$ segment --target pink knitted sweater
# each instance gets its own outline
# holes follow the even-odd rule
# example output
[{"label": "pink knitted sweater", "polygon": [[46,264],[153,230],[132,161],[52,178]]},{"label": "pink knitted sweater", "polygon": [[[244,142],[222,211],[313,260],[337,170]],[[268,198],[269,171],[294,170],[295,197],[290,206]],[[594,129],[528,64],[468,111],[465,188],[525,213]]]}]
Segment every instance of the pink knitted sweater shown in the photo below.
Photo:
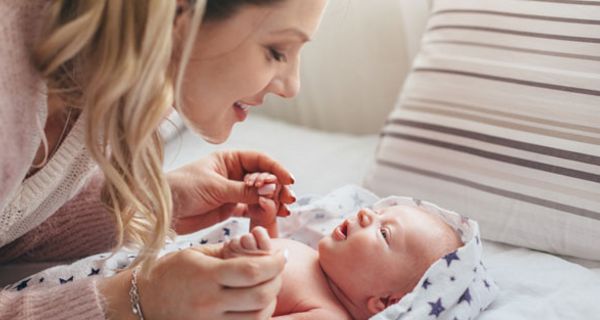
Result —
[{"label": "pink knitted sweater", "polygon": [[[40,35],[40,28],[49,0],[1,0],[0,5],[0,207],[0,264],[36,261],[66,261],[108,250],[115,244],[115,226],[113,218],[100,204],[99,193],[103,178],[99,172],[90,176],[93,165],[83,146],[83,131],[79,120],[46,166],[30,178],[25,179],[41,140],[40,122],[43,128],[47,114],[45,83],[30,61],[30,55],[33,44]],[[0,320],[9,319],[105,319],[103,303],[96,287],[96,279],[92,276],[49,288],[0,291]]]}]

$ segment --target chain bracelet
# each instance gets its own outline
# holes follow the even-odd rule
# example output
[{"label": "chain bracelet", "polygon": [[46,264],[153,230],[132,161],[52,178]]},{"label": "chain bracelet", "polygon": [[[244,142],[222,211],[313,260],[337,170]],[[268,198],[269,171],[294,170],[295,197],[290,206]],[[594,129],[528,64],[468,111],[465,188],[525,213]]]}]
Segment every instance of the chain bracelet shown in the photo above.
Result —
[{"label": "chain bracelet", "polygon": [[138,265],[132,272],[131,287],[129,291],[130,300],[133,314],[136,315],[139,320],[144,320],[144,318],[141,307],[140,302],[140,298],[137,281],[137,275],[140,268]]}]

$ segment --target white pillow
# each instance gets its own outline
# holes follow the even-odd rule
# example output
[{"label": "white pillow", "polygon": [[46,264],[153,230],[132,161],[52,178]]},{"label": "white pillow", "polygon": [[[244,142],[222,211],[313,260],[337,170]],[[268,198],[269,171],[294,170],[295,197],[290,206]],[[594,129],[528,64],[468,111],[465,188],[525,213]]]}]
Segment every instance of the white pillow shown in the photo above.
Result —
[{"label": "white pillow", "polygon": [[366,177],[365,185],[380,196],[401,194],[429,200],[478,220],[484,238],[575,257],[600,260],[600,3],[596,1],[445,0],[436,0],[419,53],[396,108],[390,115],[382,133],[374,167]]}]

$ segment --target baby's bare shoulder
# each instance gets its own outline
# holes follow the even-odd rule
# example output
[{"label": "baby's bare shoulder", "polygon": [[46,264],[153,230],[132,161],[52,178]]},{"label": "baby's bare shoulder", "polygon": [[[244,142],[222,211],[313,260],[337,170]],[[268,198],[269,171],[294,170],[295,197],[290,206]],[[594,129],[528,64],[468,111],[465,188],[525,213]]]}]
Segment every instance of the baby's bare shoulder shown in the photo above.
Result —
[{"label": "baby's bare shoulder", "polygon": [[284,271],[282,288],[278,297],[278,303],[275,314],[282,315],[302,313],[311,311],[320,314],[340,313],[345,311],[332,293],[330,289],[325,276],[320,267],[318,259],[318,252],[310,247],[300,242],[287,239],[273,239],[272,245],[275,250],[284,249],[288,249],[288,261]]}]

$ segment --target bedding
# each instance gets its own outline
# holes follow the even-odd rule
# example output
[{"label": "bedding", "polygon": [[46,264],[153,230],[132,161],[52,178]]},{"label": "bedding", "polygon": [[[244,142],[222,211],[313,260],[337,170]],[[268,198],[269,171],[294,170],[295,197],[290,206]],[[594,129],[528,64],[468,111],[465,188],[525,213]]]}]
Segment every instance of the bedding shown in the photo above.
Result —
[{"label": "bedding", "polygon": [[[350,185],[337,189],[322,197],[315,196],[301,197],[291,209],[292,213],[290,217],[284,219],[280,218],[279,228],[282,235],[305,243],[317,250],[317,241],[345,219],[355,216],[358,210],[365,207],[379,208],[400,204],[420,207],[435,214],[439,214],[460,233],[466,245],[437,261],[429,268],[412,293],[408,294],[397,303],[387,308],[374,318],[380,320],[394,320],[401,316],[405,319],[423,319],[434,313],[438,319],[471,319],[483,311],[496,296],[498,289],[481,258],[481,246],[477,224],[458,215],[426,202],[406,197],[391,197],[380,200],[370,192],[357,186]],[[122,250],[115,255],[108,257],[105,253],[89,257],[70,265],[58,266],[18,281],[10,290],[23,291],[38,287],[49,287],[65,284],[84,277],[112,275],[118,270],[127,266],[136,256],[134,251]],[[249,225],[247,220],[235,218],[206,230],[184,237],[166,246],[160,255],[194,246],[219,243],[247,233]]]},{"label": "bedding", "polygon": [[422,42],[422,46],[396,107],[382,131],[375,164],[365,180],[365,186],[379,195],[406,194],[429,200],[478,220],[484,237],[488,239],[555,253],[600,261],[600,115],[597,110],[600,103],[600,39],[598,32],[600,9],[597,1],[446,0],[436,0]]},{"label": "bedding", "polygon": [[[358,184],[368,169],[378,139],[377,135],[359,136],[326,133],[295,126],[271,119],[252,116],[235,131],[229,142],[220,146],[210,146],[188,131],[173,139],[167,147],[168,159],[167,168],[174,168],[218,149],[238,148],[257,149],[268,152],[292,170],[297,179],[294,189],[298,195],[300,204],[307,199],[322,198],[331,191],[349,183]],[[492,277],[500,289],[497,297],[478,319],[486,320],[519,319],[592,319],[600,315],[600,306],[597,302],[600,292],[600,262],[572,259],[491,241],[484,240],[483,258]],[[11,283],[20,284],[19,279],[27,280],[28,276],[49,265],[7,265],[0,269],[0,277],[4,285]],[[287,219],[286,223],[308,226],[300,232],[304,235],[297,240],[315,241],[322,229],[327,230],[327,225],[319,226],[315,221],[307,222]],[[95,270],[81,270],[81,276],[86,276]],[[181,237],[178,242],[192,241],[190,237]],[[360,201],[371,201],[365,192]],[[247,226],[239,225],[237,230],[246,230]],[[125,256],[120,262],[128,263]]]}]

